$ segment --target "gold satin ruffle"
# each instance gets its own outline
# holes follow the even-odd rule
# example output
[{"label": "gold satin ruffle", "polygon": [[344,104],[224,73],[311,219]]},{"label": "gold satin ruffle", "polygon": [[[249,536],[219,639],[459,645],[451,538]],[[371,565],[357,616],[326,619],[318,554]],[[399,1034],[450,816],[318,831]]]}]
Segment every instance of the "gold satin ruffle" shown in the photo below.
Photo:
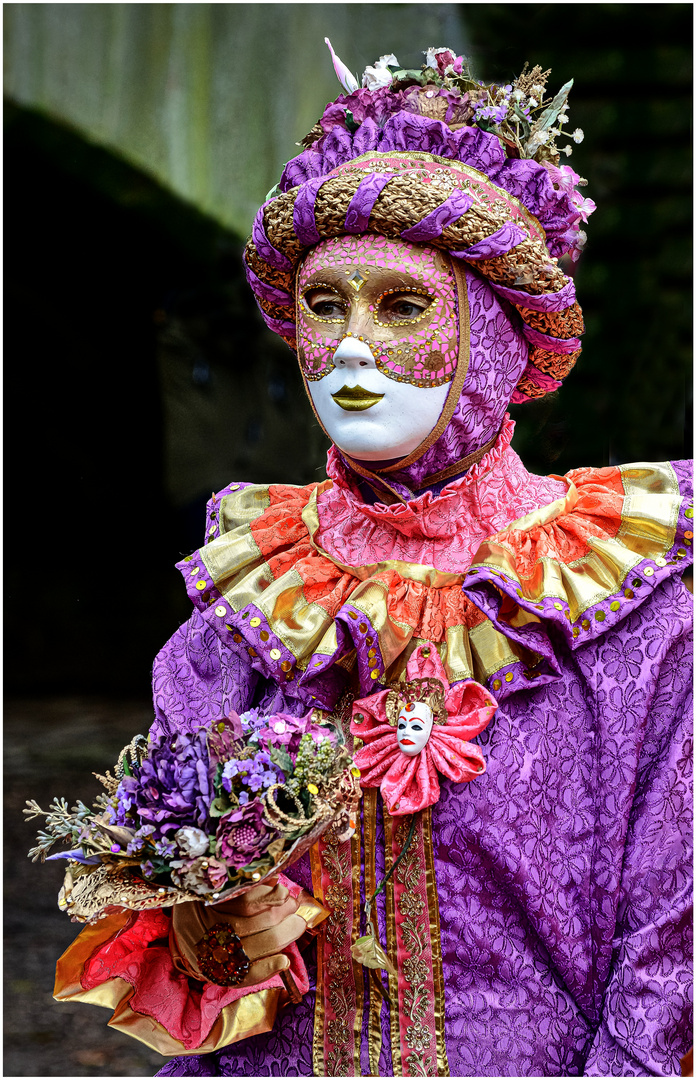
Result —
[{"label": "gold satin ruffle", "polygon": [[[256,505],[259,517],[268,503],[258,495],[252,498],[247,487],[243,492],[227,494],[224,500],[224,523],[230,530],[200,550],[201,558],[215,587],[236,614],[252,602],[265,616],[271,631],[293,655],[298,672],[305,671],[314,655],[334,656],[338,647],[335,619],[319,604],[306,601],[305,583],[294,566],[275,579],[255,540],[249,525],[249,505]],[[315,558],[328,561],[352,580],[343,600],[365,615],[374,629],[387,680],[398,679],[405,670],[410,653],[424,640],[414,636],[413,626],[390,615],[387,599],[395,584],[415,582],[429,590],[462,585],[466,574],[445,572],[432,567],[395,560],[358,567],[343,566],[313,540],[319,528],[316,497],[332,483],[328,481],[312,490],[301,515],[308,534],[303,542],[304,554],[310,544]],[[445,627],[445,639],[436,644],[450,682],[474,677],[482,682],[490,673],[517,661],[532,663],[537,657],[514,642],[509,641],[487,621],[471,628],[461,624]],[[335,661],[350,672],[355,665],[355,649]],[[235,524],[235,500],[240,502],[239,515],[242,523]]]},{"label": "gold satin ruffle", "polygon": [[[209,1053],[251,1036],[272,1030],[279,1008],[287,1002],[288,996],[283,987],[273,987],[251,992],[224,1007],[205,1040],[197,1047],[188,1049],[152,1017],[139,1014],[130,1005],[135,989],[119,976],[87,991],[82,987],[81,980],[85,965],[94,952],[122,929],[134,915],[129,909],[120,909],[85,927],[57,962],[53,997],[59,1001],[78,1001],[97,1005],[113,1010],[113,1016],[108,1020],[107,1025],[136,1039],[164,1056],[179,1056]],[[298,913],[306,920],[308,929],[315,929],[328,915],[327,910],[303,889]]]},{"label": "gold satin ruffle", "polygon": [[[619,593],[628,575],[642,560],[661,558],[674,545],[681,498],[677,480],[670,463],[636,463],[617,467],[625,493],[622,504],[619,527],[613,538],[586,536],[587,554],[566,563],[559,557],[543,556],[537,560],[531,576],[524,576],[518,569],[516,547],[519,541],[506,538],[512,533],[531,533],[563,515],[572,513],[579,497],[575,483],[565,478],[569,488],[567,496],[520,519],[480,546],[468,574],[484,567],[510,579],[517,587],[519,597],[532,604],[539,604],[547,598],[567,602],[571,624],[577,622],[587,610]],[[517,613],[507,620],[514,626],[542,620],[519,607]]]},{"label": "gold satin ruffle", "polygon": [[[518,569],[518,539],[547,527],[564,515],[573,516],[583,484],[583,469],[563,478],[569,488],[566,496],[517,520],[480,546],[468,572],[459,574],[441,571],[434,567],[392,560],[352,568],[333,558],[315,541],[319,528],[317,500],[332,484],[329,480],[307,491],[305,506],[288,506],[287,515],[301,518],[307,533],[298,542],[303,560],[327,561],[345,576],[327,590],[327,607],[345,602],[364,615],[376,632],[378,652],[384,666],[386,682],[401,678],[411,653],[421,642],[410,624],[391,615],[388,599],[395,588],[409,589],[411,582],[430,591],[460,585],[483,566],[513,583],[517,596],[531,607],[548,598],[567,602],[570,621],[575,624],[590,607],[619,594],[626,577],[645,558],[659,558],[673,545],[681,497],[674,471],[668,463],[650,464],[639,463],[618,467],[623,493],[618,531],[612,537],[619,517],[609,522],[611,530],[596,529],[604,536],[593,536],[590,526],[586,538],[588,553],[565,563],[561,553],[541,556],[527,578]],[[235,613],[252,603],[265,615],[270,628],[294,657],[293,671],[287,677],[306,671],[314,655],[335,656],[338,646],[335,620],[320,603],[307,601],[303,578],[294,566],[275,578],[254,537],[249,524],[270,506],[269,488],[260,486],[224,496],[223,524],[229,531],[202,549],[200,554],[214,583]],[[487,618],[474,625],[444,626],[442,640],[435,642],[450,682],[473,678],[482,683],[501,670],[519,662],[532,669],[541,657],[502,634]],[[521,605],[506,618],[510,626],[518,628],[544,619]],[[357,662],[353,648],[335,660],[350,672]],[[272,678],[276,672],[269,661],[267,675]]]}]

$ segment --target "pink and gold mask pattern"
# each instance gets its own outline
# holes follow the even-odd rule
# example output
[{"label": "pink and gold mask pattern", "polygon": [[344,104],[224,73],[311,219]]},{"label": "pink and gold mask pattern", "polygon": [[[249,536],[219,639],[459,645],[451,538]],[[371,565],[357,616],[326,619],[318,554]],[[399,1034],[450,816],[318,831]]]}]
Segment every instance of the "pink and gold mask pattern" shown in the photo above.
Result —
[{"label": "pink and gold mask pattern", "polygon": [[320,243],[311,250],[297,274],[297,324],[298,354],[302,371],[309,381],[321,379],[334,368],[333,357],[343,338],[354,336],[365,342],[374,356],[376,367],[388,378],[422,387],[437,387],[451,380],[456,369],[459,343],[456,283],[447,256],[433,247],[389,239],[381,235],[369,234],[358,236],[343,236]]}]

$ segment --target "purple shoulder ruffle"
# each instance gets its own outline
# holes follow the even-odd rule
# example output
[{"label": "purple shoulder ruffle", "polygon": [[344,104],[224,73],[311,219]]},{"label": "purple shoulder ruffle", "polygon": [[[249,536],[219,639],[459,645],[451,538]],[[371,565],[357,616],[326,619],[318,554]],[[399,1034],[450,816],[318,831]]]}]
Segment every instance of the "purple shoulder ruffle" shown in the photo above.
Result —
[{"label": "purple shoulder ruffle", "polygon": [[568,251],[574,240],[580,213],[574,208],[567,192],[555,189],[548,169],[533,160],[507,158],[500,140],[494,135],[473,127],[464,127],[454,132],[441,121],[405,111],[392,114],[381,127],[371,118],[366,118],[354,133],[337,124],[310,147],[286,164],[278,187],[282,193],[326,174],[366,152],[424,152],[459,161],[486,174],[493,182],[520,201],[539,221],[545,231],[550,254],[556,258]]}]

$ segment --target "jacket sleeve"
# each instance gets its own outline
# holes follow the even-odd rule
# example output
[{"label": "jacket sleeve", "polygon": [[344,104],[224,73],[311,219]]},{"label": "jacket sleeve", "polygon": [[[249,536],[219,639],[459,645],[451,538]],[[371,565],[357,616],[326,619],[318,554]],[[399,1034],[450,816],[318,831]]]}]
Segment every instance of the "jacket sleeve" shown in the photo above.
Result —
[{"label": "jacket sleeve", "polygon": [[191,617],[172,637],[156,657],[153,667],[153,699],[155,718],[152,735],[188,730],[211,722],[233,709],[240,713],[250,707],[256,691],[259,677],[245,654],[227,648],[208,626],[198,612],[194,611]]},{"label": "jacket sleeve", "polygon": [[[606,987],[601,1017],[586,1061],[585,1075],[680,1075],[680,1058],[688,1051],[692,1040],[691,904],[692,770],[691,638],[684,633],[674,642],[662,661],[641,756],[624,857],[610,976]],[[657,717],[669,714],[670,722],[664,726]]]}]

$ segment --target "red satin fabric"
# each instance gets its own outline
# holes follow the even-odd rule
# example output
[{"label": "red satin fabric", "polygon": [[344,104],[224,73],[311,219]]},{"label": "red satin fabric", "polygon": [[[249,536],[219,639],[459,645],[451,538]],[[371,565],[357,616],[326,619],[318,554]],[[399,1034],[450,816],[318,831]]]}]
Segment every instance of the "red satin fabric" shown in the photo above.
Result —
[{"label": "red satin fabric", "polygon": [[[210,983],[203,983],[190,978],[174,966],[169,946],[170,914],[160,909],[135,913],[122,931],[97,947],[85,965],[81,979],[82,989],[89,990],[115,978],[120,978],[132,985],[134,992],[129,1003],[133,1010],[158,1022],[188,1050],[196,1049],[206,1039],[223,1008],[244,996],[271,987],[283,987],[280,975],[275,975],[261,984],[249,987],[229,988]],[[291,963],[290,970],[301,993],[306,993],[309,988],[308,974],[297,944],[293,944],[284,950]],[[300,891],[300,886],[282,875],[283,882],[294,896]]]}]

